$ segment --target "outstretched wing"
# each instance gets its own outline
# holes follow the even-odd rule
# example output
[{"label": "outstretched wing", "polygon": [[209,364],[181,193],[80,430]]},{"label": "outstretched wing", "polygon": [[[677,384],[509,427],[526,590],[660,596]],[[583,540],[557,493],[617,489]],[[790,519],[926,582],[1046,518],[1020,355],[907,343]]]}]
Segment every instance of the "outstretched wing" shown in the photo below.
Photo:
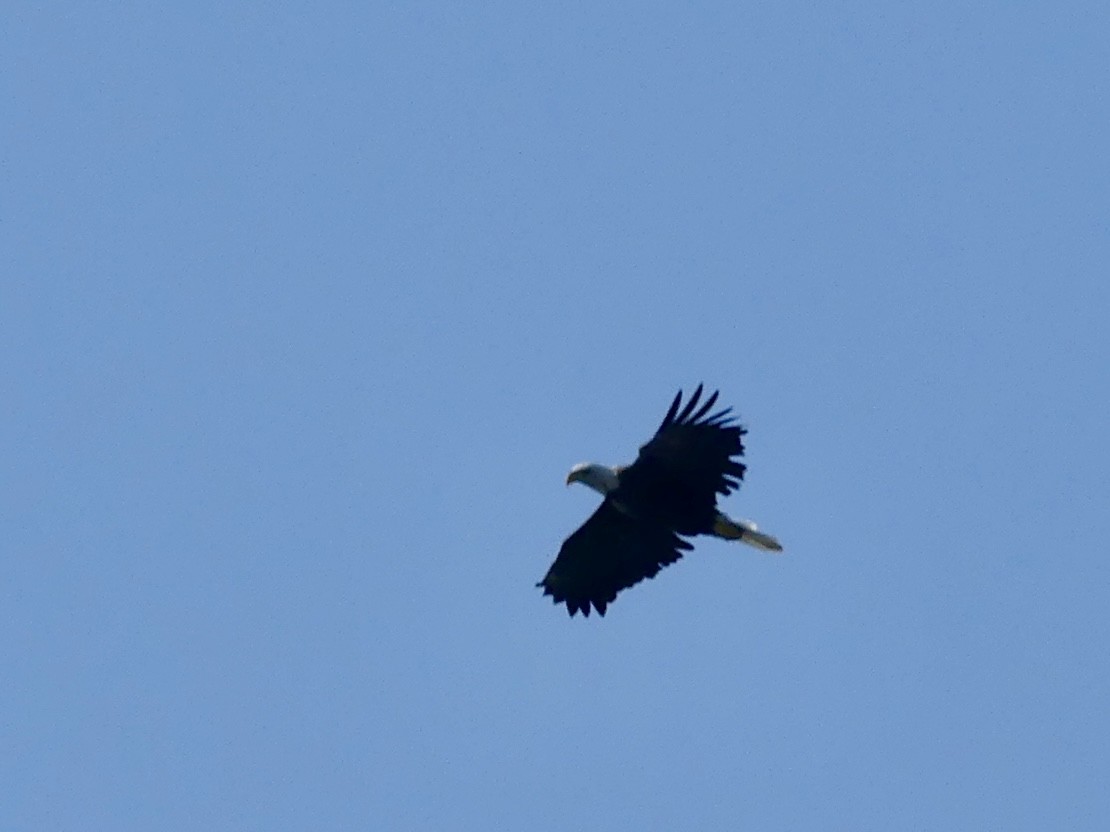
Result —
[{"label": "outstretched wing", "polygon": [[656,518],[680,533],[689,535],[709,532],[716,514],[716,495],[727,495],[738,487],[746,468],[739,459],[744,453],[743,439],[746,430],[731,417],[731,407],[710,413],[719,396],[716,391],[698,406],[704,386],[699,385],[682,409],[682,391],[678,393],[653,438],[640,448],[636,461],[620,473],[620,488],[612,496],[638,516]]},{"label": "outstretched wing", "polygon": [[664,567],[677,561],[693,545],[658,524],[632,518],[614,506],[611,500],[606,499],[590,518],[564,542],[555,561],[542,581],[538,583],[556,604],[565,602],[571,617],[581,610],[588,617],[592,606],[601,616],[619,592],[647,578],[652,578]]}]

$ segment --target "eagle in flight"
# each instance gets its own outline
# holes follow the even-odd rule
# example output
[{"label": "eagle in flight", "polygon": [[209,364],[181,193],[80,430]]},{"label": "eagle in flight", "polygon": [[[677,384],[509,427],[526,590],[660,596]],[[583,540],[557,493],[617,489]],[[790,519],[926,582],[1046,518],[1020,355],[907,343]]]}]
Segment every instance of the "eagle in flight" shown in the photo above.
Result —
[{"label": "eagle in flight", "polygon": [[732,519],[716,508],[717,495],[726,496],[738,487],[745,472],[743,438],[747,431],[731,417],[731,407],[711,413],[719,394],[715,392],[699,404],[704,387],[700,384],[683,407],[680,389],[653,438],[640,448],[637,459],[629,466],[610,467],[589,462],[573,466],[565,482],[580,482],[601,494],[604,500],[591,517],[564,542],[552,566],[538,586],[558,604],[564,602],[571,617],[580,611],[587,617],[593,607],[602,617],[619,592],[655,575],[694,547],[686,538],[703,534],[747,543],[765,551],[781,552],[779,540],[758,530],[753,522]]}]

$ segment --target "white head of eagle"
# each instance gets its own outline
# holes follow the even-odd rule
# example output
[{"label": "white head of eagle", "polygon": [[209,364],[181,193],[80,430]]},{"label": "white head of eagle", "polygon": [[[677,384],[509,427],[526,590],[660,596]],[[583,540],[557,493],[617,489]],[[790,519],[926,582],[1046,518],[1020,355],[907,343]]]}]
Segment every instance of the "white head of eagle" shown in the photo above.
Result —
[{"label": "white head of eagle", "polygon": [[579,482],[587,486],[605,497],[619,486],[619,479],[618,470],[601,464],[584,462],[575,465],[567,475],[566,482],[568,486],[572,483]]},{"label": "white head of eagle", "polygon": [[751,521],[732,519],[718,509],[715,501],[738,488],[745,472],[743,438],[747,430],[731,416],[731,407],[710,413],[719,396],[715,391],[699,405],[704,386],[700,384],[683,407],[680,390],[654,436],[642,447],[632,465],[611,467],[595,463],[577,463],[567,475],[566,483],[580,482],[604,497],[596,512],[564,542],[555,561],[539,585],[557,603],[565,603],[571,616],[580,611],[587,616],[593,608],[602,616],[619,592],[657,574],[694,547],[686,538],[704,534],[730,540],[739,540],[766,551],[782,551],[777,539],[760,531]]}]

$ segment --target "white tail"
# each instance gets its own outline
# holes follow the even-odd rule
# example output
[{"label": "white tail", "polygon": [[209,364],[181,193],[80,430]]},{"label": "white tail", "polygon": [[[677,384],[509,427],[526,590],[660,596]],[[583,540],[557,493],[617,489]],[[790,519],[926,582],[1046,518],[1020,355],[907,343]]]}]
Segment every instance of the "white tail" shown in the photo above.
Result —
[{"label": "white tail", "polygon": [[719,512],[715,521],[712,534],[725,539],[741,541],[761,550],[775,552],[781,552],[783,547],[775,537],[759,531],[755,523],[745,520],[735,520]]}]

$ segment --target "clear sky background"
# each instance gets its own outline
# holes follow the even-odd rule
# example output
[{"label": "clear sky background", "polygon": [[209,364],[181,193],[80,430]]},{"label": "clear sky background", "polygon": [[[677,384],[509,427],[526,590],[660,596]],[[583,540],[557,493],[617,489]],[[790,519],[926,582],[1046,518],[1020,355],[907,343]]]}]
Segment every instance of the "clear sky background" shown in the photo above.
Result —
[{"label": "clear sky background", "polygon": [[[1110,7],[1105,3],[775,3],[597,3],[12,4],[4,12],[0,162],[0,444],[0,828],[7,830],[446,830],[451,829],[1104,830],[1110,816],[1110,545],[1110,266]],[[717,386],[750,428],[747,482],[723,506],[781,537],[783,557],[706,539],[683,561],[618,598],[606,618],[571,619],[533,586],[598,498],[563,478],[576,461],[628,462],[658,423],[677,388]]]}]

